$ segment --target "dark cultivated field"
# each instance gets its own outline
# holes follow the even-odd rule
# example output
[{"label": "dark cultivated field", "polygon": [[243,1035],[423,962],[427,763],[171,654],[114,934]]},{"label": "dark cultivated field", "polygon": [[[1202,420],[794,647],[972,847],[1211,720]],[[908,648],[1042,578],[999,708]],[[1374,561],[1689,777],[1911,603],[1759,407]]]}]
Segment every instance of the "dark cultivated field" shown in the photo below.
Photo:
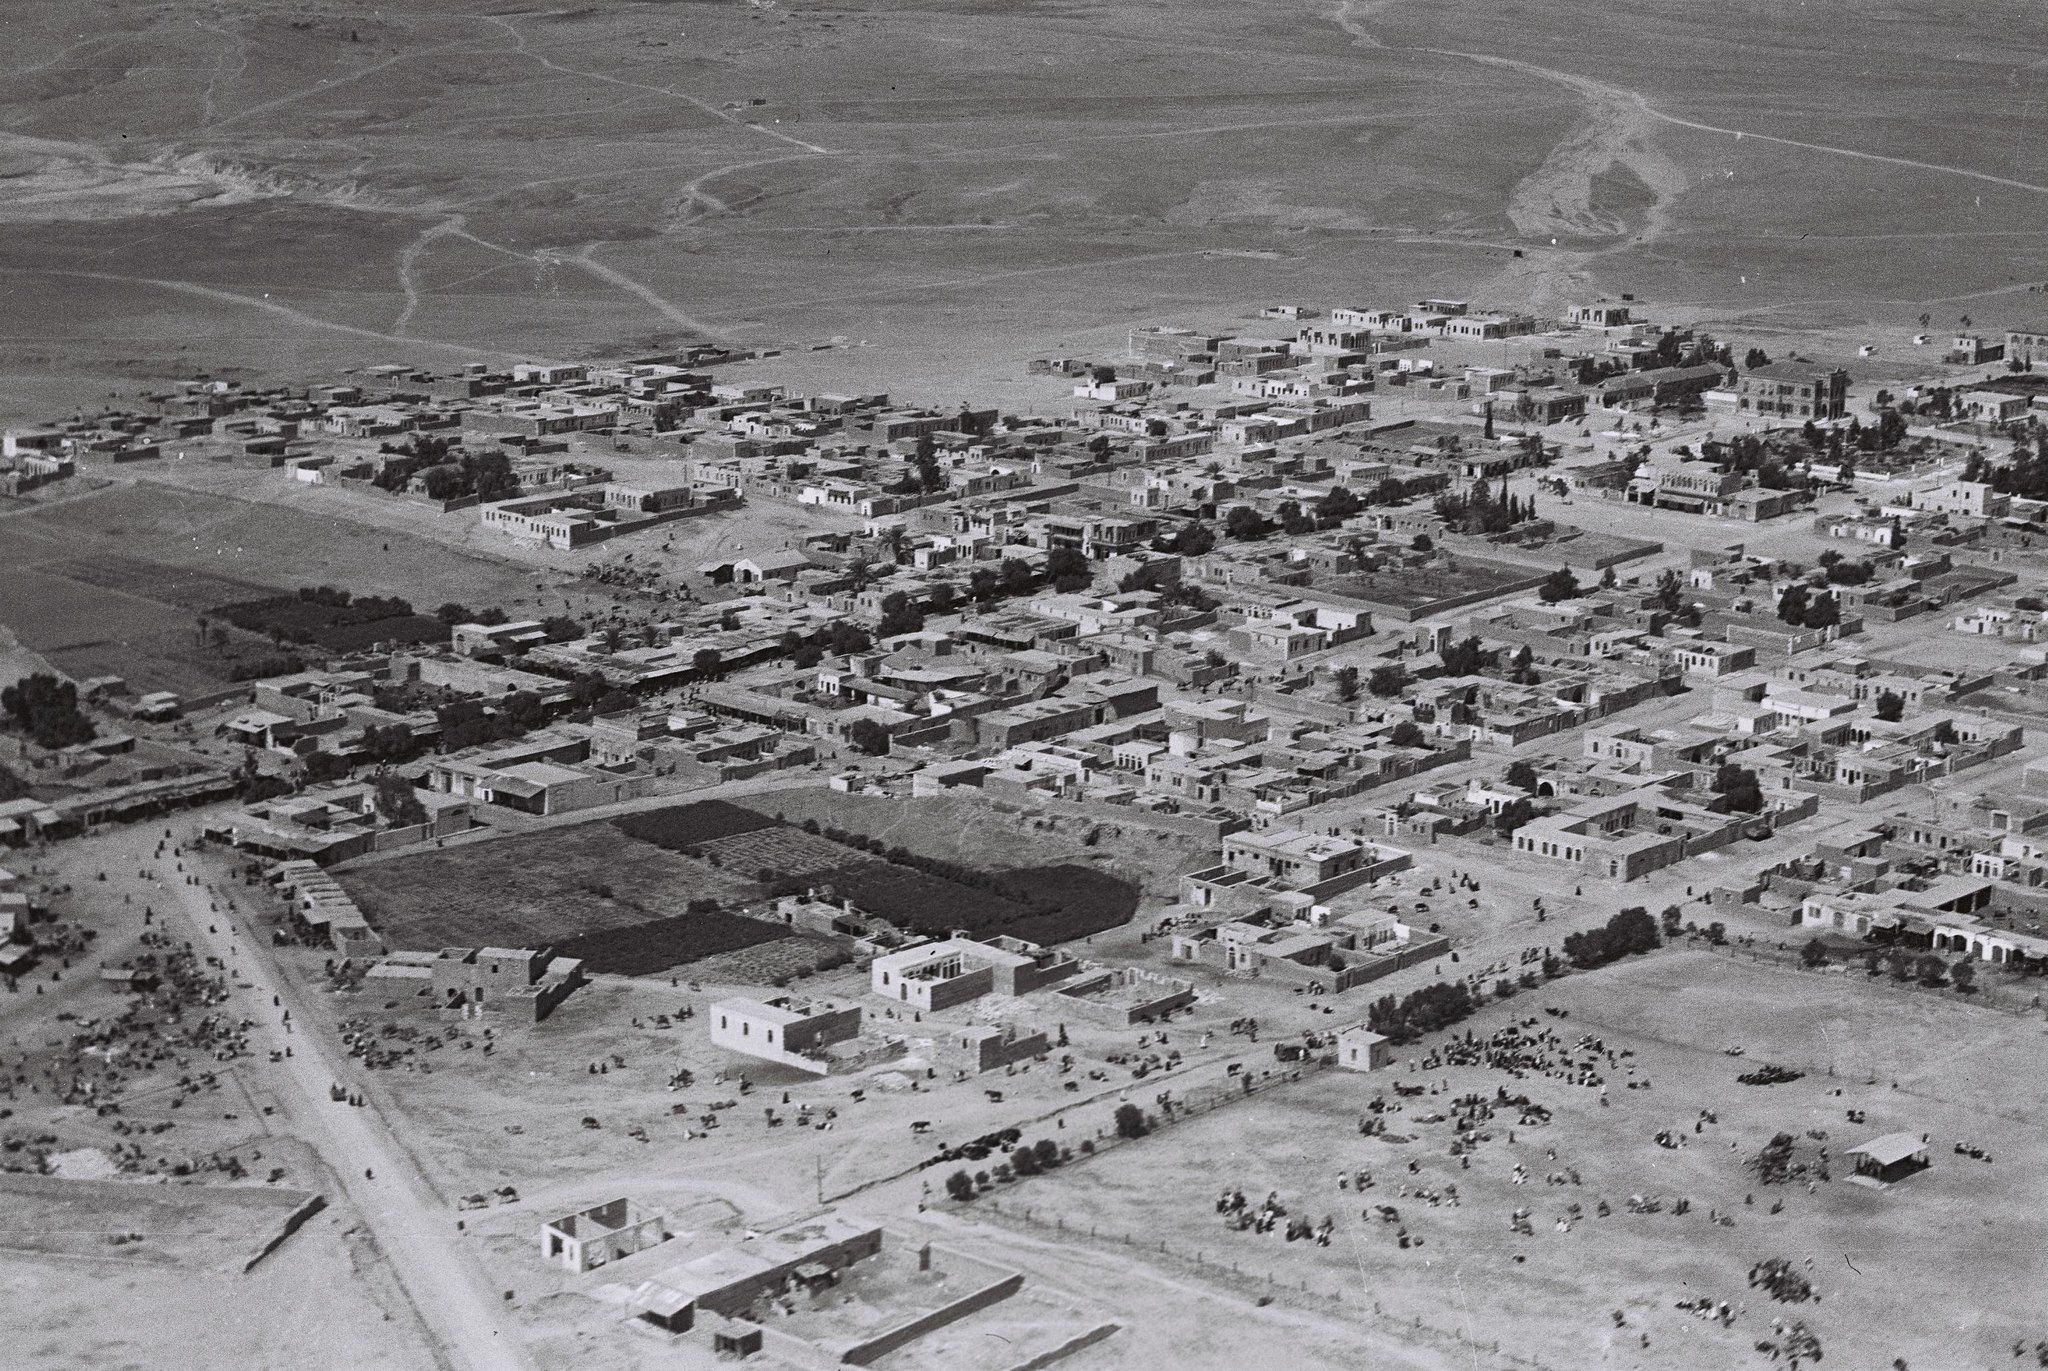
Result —
[{"label": "dark cultivated field", "polygon": [[653,975],[721,953],[731,952],[788,937],[788,931],[762,921],[720,912],[706,912],[656,920],[582,935],[569,939],[555,947],[559,955],[582,958],[590,972],[626,975]]},{"label": "dark cultivated field", "polygon": [[1048,945],[1081,938],[1125,923],[1137,909],[1139,891],[1129,883],[1085,867],[1059,866],[992,873],[986,885],[970,885],[894,863],[862,863],[819,875],[817,883],[828,884],[858,905],[914,932],[939,938],[957,930],[979,937],[1006,935]]},{"label": "dark cultivated field", "polygon": [[718,839],[774,827],[777,821],[740,806],[716,800],[698,802],[626,815],[613,821],[614,826],[630,837],[670,851],[685,851]]},{"label": "dark cultivated field", "polygon": [[382,602],[338,606],[311,601],[293,594],[220,606],[215,613],[249,632],[274,635],[284,642],[310,643],[338,652],[356,651],[384,641],[405,644],[445,643],[449,628],[431,615],[385,612]]}]

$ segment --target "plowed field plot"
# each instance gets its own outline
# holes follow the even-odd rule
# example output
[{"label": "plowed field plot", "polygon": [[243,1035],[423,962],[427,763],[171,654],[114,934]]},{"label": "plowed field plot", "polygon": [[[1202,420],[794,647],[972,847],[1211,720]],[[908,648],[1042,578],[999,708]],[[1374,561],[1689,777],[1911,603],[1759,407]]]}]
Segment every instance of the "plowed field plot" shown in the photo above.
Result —
[{"label": "plowed field plot", "polygon": [[452,946],[531,946],[560,944],[580,935],[685,915],[692,899],[734,899],[746,883],[709,866],[628,837],[611,824],[599,822],[364,866],[337,875],[392,948],[426,950]]},{"label": "plowed field plot", "polygon": [[850,851],[839,843],[792,827],[780,825],[713,840],[701,845],[701,851],[737,873],[763,879],[807,876],[839,867],[846,862]]}]

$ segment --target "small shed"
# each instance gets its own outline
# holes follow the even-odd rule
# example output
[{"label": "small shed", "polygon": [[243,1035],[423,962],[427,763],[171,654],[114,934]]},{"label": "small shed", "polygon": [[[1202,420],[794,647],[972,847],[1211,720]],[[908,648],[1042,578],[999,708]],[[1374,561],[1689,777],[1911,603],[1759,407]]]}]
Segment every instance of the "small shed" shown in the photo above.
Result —
[{"label": "small shed", "polygon": [[1391,1042],[1387,1037],[1362,1026],[1355,1026],[1341,1031],[1337,1037],[1337,1065],[1344,1069],[1356,1071],[1374,1071],[1390,1065],[1393,1059]]},{"label": "small shed", "polygon": [[1899,1132],[1873,1138],[1848,1150],[1857,1174],[1885,1183],[1891,1183],[1928,1168],[1930,1164],[1926,1143],[1917,1135]]},{"label": "small shed", "polygon": [[650,1281],[641,1287],[634,1299],[638,1319],[672,1334],[689,1331],[694,1325],[695,1303],[689,1296]]}]

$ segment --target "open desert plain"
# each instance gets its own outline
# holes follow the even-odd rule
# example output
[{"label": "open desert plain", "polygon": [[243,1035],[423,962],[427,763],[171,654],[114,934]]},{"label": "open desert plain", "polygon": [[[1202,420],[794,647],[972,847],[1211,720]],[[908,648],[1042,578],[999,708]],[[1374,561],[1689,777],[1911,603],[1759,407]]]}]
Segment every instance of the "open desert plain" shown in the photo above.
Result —
[{"label": "open desert plain", "polygon": [[593,0],[589,3],[50,0],[0,26],[0,1366],[415,1371],[1378,1369],[1393,1371],[1967,1371],[2048,1366],[2048,77],[2048,14],[2025,0],[1626,0]]}]

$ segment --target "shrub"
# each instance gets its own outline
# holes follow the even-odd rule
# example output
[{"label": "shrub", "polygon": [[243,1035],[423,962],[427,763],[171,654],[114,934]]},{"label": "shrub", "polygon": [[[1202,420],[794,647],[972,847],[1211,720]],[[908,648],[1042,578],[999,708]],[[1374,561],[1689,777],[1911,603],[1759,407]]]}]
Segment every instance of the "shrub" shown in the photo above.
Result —
[{"label": "shrub", "polygon": [[944,1183],[948,1194],[954,1201],[965,1202],[973,1199],[976,1193],[976,1185],[972,1176],[963,1169],[953,1172]]},{"label": "shrub", "polygon": [[1114,1115],[1114,1121],[1118,1136],[1127,1139],[1134,1139],[1142,1137],[1150,1130],[1142,1109],[1135,1104],[1125,1103],[1117,1108]]}]

